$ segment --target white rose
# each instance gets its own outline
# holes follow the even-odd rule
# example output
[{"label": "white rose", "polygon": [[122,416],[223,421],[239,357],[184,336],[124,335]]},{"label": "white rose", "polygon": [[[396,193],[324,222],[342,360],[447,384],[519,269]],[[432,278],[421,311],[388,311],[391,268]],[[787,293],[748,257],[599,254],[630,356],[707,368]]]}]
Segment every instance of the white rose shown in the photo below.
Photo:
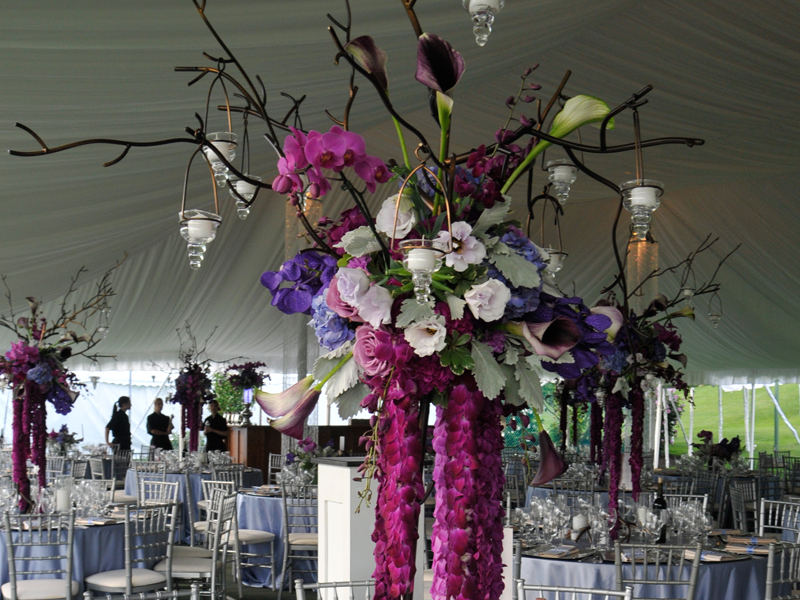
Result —
[{"label": "white rose", "polygon": [[356,308],[360,305],[361,298],[370,290],[370,283],[368,275],[363,269],[342,267],[337,271],[337,283],[339,294],[342,300],[349,305]]},{"label": "white rose", "polygon": [[404,332],[405,338],[414,350],[415,354],[422,357],[429,356],[444,349],[446,345],[446,329],[444,316],[438,315],[410,325]]},{"label": "white rose", "polygon": [[503,316],[506,306],[511,298],[511,293],[509,288],[500,281],[495,279],[490,279],[484,283],[478,285],[474,285],[464,294],[464,298],[470,310],[475,318],[488,322],[494,321],[499,319]]},{"label": "white rose", "polygon": [[408,199],[405,189],[403,195],[400,201],[396,229],[394,226],[394,219],[397,200],[397,194],[385,200],[376,218],[376,229],[390,237],[394,234],[395,239],[402,239],[407,236],[417,223],[417,217],[413,208],[413,203]]}]

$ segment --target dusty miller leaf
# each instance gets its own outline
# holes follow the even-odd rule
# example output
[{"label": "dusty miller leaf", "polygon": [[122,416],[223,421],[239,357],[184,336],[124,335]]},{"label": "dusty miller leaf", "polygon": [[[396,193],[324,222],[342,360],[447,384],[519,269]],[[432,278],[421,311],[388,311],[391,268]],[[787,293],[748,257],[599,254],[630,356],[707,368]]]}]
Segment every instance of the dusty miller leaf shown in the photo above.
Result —
[{"label": "dusty miller leaf", "polygon": [[396,326],[400,328],[404,328],[416,322],[422,321],[433,316],[434,312],[431,306],[427,304],[422,304],[412,297],[403,301],[400,311],[396,321]]},{"label": "dusty miller leaf", "polygon": [[499,254],[495,251],[489,259],[508,280],[514,287],[537,288],[541,280],[537,266],[533,263],[529,262],[519,255],[513,252],[507,255]]},{"label": "dusty miller leaf", "polygon": [[354,257],[360,257],[380,250],[380,245],[370,228],[366,226],[362,226],[345,234],[340,241],[335,247],[343,248],[346,253]]},{"label": "dusty miller leaf", "polygon": [[487,232],[492,226],[502,223],[510,210],[510,203],[505,202],[501,203],[496,203],[492,208],[484,210],[479,217],[472,231],[472,235],[477,236],[481,236]]},{"label": "dusty miller leaf", "polygon": [[519,350],[513,347],[508,346],[504,354],[503,359],[504,364],[512,366],[517,364],[519,357]]},{"label": "dusty miller leaf", "polygon": [[327,383],[327,392],[330,397],[336,397],[340,395],[345,391],[350,389],[358,383],[359,370],[356,362],[351,356],[336,372]]},{"label": "dusty miller leaf", "polygon": [[454,321],[463,318],[466,301],[452,294],[446,294],[446,299],[451,313],[451,317]]},{"label": "dusty miller leaf", "polygon": [[349,341],[338,348],[326,354],[319,357],[315,362],[313,370],[315,381],[320,381],[339,363],[342,358],[352,350],[353,346],[353,342]]},{"label": "dusty miller leaf", "polygon": [[331,400],[337,404],[339,416],[343,419],[348,419],[356,415],[361,409],[360,403],[369,393],[367,386],[362,383],[357,384]]},{"label": "dusty miller leaf", "polygon": [[471,355],[475,363],[473,371],[477,385],[480,390],[487,398],[492,399],[496,398],[503,388],[505,384],[506,377],[501,367],[496,361],[493,356],[490,348],[486,344],[473,340],[472,344]]},{"label": "dusty miller leaf", "polygon": [[519,393],[522,398],[539,413],[543,412],[544,406],[544,401],[539,374],[531,366],[527,361],[520,361],[516,366],[515,376],[519,384]]},{"label": "dusty miller leaf", "polygon": [[504,390],[505,402],[515,406],[522,406],[526,401],[521,397],[520,390],[520,385],[515,376],[515,371],[514,367],[506,364],[500,366],[503,370],[506,377],[506,381]]}]

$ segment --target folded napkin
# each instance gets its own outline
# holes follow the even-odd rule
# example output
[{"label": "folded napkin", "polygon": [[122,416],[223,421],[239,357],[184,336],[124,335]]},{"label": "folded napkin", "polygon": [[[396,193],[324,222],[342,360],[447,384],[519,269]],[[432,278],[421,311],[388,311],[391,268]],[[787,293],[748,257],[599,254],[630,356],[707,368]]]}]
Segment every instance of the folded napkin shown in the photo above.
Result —
[{"label": "folded napkin", "polygon": [[[707,551],[701,551],[701,561],[706,562],[720,562],[734,560],[738,558],[724,552]],[[684,553],[685,558],[689,560],[694,560],[697,551],[686,549]]]},{"label": "folded napkin", "polygon": [[728,543],[725,547],[726,551],[737,554],[748,554],[765,555],[769,553],[769,545],[750,545],[734,543]]},{"label": "folded napkin", "polygon": [[[644,550],[636,548],[634,551],[633,557],[636,562],[643,562],[645,559],[645,554]],[[625,562],[631,562],[631,555],[630,551],[622,552],[622,560]],[[655,553],[650,553],[651,557],[655,558]]]},{"label": "folded napkin", "polygon": [[538,556],[548,558],[566,558],[574,556],[578,554],[579,550],[577,546],[565,546],[556,546],[538,554]]},{"label": "folded napkin", "polygon": [[87,526],[102,525],[116,524],[117,520],[113,518],[95,517],[81,517],[75,519],[75,524]]},{"label": "folded napkin", "polygon": [[777,542],[774,538],[753,536],[731,535],[729,533],[727,537],[727,542],[730,543],[744,545],[766,545]]}]

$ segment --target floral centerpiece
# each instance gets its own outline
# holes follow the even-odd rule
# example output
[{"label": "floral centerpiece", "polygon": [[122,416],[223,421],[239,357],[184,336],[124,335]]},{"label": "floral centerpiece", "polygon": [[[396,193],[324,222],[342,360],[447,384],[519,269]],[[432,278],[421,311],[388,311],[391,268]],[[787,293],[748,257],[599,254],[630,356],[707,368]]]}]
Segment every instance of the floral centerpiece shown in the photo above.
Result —
[{"label": "floral centerpiece", "polygon": [[190,355],[184,355],[185,365],[178,375],[175,384],[175,393],[167,401],[181,405],[181,420],[180,435],[184,436],[187,429],[189,430],[189,443],[188,448],[190,452],[196,452],[199,447],[199,434],[202,424],[202,408],[205,403],[213,399],[212,382],[209,376],[210,368],[207,362],[195,362]]},{"label": "floral centerpiece", "polygon": [[[76,288],[76,282],[84,268],[74,277],[61,305],[60,315],[50,318],[40,312],[40,302],[32,297],[27,298],[30,310],[28,316],[16,317],[12,307],[7,315],[0,316],[0,325],[12,331],[19,338],[0,359],[0,376],[4,377],[13,390],[13,441],[12,460],[13,480],[19,490],[19,509],[26,512],[36,501],[31,496],[31,485],[26,465],[28,458],[38,469],[39,490],[46,486],[46,446],[49,438],[46,425],[47,403],[51,404],[58,414],[68,415],[73,407],[83,385],[64,365],[65,361],[74,355],[87,353],[104,338],[96,327],[90,327],[114,293],[109,280],[116,266],[107,272],[97,285],[96,295],[81,304],[70,306],[68,301]],[[7,297],[11,304],[11,294],[8,290]],[[79,335],[74,329],[83,330]],[[89,358],[97,359],[96,353]]]},{"label": "floral centerpiece", "polygon": [[269,376],[260,372],[259,369],[266,366],[263,362],[246,362],[239,365],[233,365],[227,368],[225,372],[231,386],[241,394],[244,405],[244,410],[243,415],[248,423],[251,415],[249,406],[252,402],[253,396],[253,390],[260,388]]},{"label": "floral centerpiece", "polygon": [[703,441],[698,444],[693,444],[695,451],[695,456],[699,458],[705,464],[711,466],[716,460],[723,465],[727,464],[733,465],[738,463],[742,451],[741,440],[739,436],[735,436],[730,440],[724,438],[714,445],[713,440],[713,433],[704,429],[696,436]]},{"label": "floral centerpiece", "polygon": [[64,424],[58,432],[52,429],[48,435],[47,443],[53,450],[62,455],[65,455],[78,444],[83,441],[83,438],[78,438],[76,433],[70,432],[66,424]]},{"label": "floral centerpiece", "polygon": [[329,440],[324,446],[320,446],[309,437],[299,441],[297,447],[294,452],[287,452],[286,457],[285,471],[296,474],[299,470],[306,474],[311,483],[317,483],[317,464],[313,462],[314,458],[333,456],[336,452],[333,439]]}]

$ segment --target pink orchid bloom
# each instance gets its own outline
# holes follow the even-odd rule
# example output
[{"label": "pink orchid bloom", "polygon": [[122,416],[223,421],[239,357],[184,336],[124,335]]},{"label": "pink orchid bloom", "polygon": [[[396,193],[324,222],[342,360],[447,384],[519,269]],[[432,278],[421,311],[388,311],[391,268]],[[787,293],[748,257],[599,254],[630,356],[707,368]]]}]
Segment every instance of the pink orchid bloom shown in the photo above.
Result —
[{"label": "pink orchid bloom", "polygon": [[370,156],[366,156],[363,160],[354,165],[354,169],[357,175],[365,182],[370,193],[374,192],[376,188],[376,183],[384,183],[390,180],[392,175],[383,161],[379,158]]}]

